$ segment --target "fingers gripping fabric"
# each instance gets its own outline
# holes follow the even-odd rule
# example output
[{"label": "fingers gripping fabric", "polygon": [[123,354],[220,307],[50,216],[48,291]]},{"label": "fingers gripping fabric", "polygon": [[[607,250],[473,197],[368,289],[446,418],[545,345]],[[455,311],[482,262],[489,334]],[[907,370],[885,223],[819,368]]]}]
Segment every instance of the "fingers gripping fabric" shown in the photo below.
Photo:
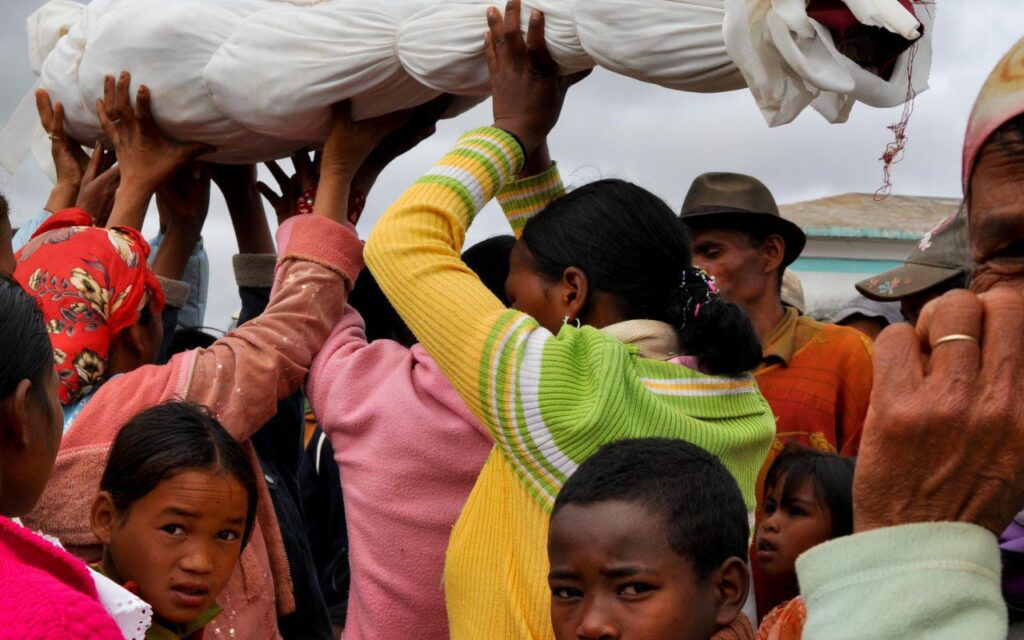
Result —
[{"label": "fingers gripping fabric", "polygon": [[[486,10],[493,0],[109,0],[80,4],[67,0],[50,0],[28,20],[30,59],[42,86],[65,105],[67,132],[86,144],[101,136],[93,105],[102,92],[102,76],[128,69],[135,85],[146,83],[152,90],[154,115],[159,125],[175,138],[208,142],[219,149],[207,159],[228,162],[249,162],[279,157],[327,136],[332,103],[352,98],[355,118],[365,118],[424,103],[442,92],[460,95],[449,116],[466,109],[487,97],[489,82],[483,51]],[[900,0],[843,0],[851,17],[911,39],[919,36],[916,47],[900,55],[887,80],[861,68],[838,51],[829,30],[810,17],[805,0],[523,0],[523,29],[533,8],[545,12],[548,48],[564,74],[599,66],[636,79],[683,91],[714,92],[749,87],[770,126],[787,123],[810,104],[831,121],[843,121],[856,100],[875,106],[894,106],[906,100],[910,83],[917,92],[926,88],[935,3]],[[0,138],[0,164],[13,171],[33,142],[24,130],[25,114],[16,113]],[[30,99],[19,110],[33,108]]]}]

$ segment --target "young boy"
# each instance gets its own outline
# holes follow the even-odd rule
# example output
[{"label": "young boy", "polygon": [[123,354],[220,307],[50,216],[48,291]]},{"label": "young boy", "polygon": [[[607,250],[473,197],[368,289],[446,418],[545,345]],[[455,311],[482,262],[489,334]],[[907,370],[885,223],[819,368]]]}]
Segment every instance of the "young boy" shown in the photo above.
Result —
[{"label": "young boy", "polygon": [[552,512],[548,543],[553,628],[557,640],[642,638],[652,640],[753,639],[755,632],[741,610],[748,594],[749,578],[745,561],[749,532],[746,508],[738,485],[718,459],[699,447],[677,439],[634,439],[609,443],[583,463],[563,487]]}]

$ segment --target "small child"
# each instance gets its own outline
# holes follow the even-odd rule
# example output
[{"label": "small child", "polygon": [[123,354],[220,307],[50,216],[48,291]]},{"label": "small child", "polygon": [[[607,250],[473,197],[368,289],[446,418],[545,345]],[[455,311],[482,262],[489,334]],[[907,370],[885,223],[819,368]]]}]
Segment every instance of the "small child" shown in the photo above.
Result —
[{"label": "small child", "polygon": [[557,640],[585,638],[633,638],[685,640],[753,640],[754,629],[741,611],[748,594],[749,580],[745,556],[749,533],[747,513],[739,486],[717,457],[686,441],[654,438],[625,440],[607,444],[580,465],[558,494],[552,513],[548,541],[552,623]]},{"label": "small child", "polygon": [[853,485],[854,459],[790,444],[779,454],[766,475],[764,513],[756,535],[755,547],[761,572],[767,578],[793,585],[795,597],[772,610],[761,623],[759,634],[760,640],[799,640],[807,613],[802,600],[798,595],[795,562],[802,553],[817,545],[838,537],[851,535],[853,527],[852,489]]},{"label": "small child", "polygon": [[102,564],[93,568],[133,591],[153,607],[154,621],[146,636],[147,640],[202,639],[202,628],[222,611],[215,600],[229,580],[252,531],[256,513],[257,485],[249,458],[240,444],[200,406],[176,402],[157,406],[140,413],[121,430],[114,441],[91,514],[92,531],[104,545]]}]

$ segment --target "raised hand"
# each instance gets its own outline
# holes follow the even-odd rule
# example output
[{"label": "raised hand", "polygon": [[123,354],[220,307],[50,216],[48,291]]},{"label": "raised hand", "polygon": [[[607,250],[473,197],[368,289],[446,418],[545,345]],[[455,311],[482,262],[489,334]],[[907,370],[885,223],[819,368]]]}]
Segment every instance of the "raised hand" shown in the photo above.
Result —
[{"label": "raised hand", "polygon": [[193,163],[181,168],[157,189],[157,204],[162,222],[166,221],[165,236],[153,260],[153,269],[156,274],[173,279],[181,279],[193,250],[201,235],[208,211],[211,179],[209,165]]},{"label": "raised hand", "polygon": [[854,483],[855,531],[919,522],[950,521],[976,523],[998,535],[1024,505],[1024,405],[1020,401],[1020,373],[1024,368],[1024,295],[1012,289],[999,288],[980,295],[962,291],[950,292],[926,305],[915,329],[906,324],[891,325],[877,339],[874,354],[874,384],[860,449]]},{"label": "raised hand", "polygon": [[36,104],[41,125],[48,135],[51,142],[51,151],[56,173],[56,182],[45,207],[49,211],[57,211],[72,206],[76,199],[89,158],[78,143],[65,134],[64,127],[64,113],[63,106],[59,101],[53,105],[46,89],[38,89],[35,93]]},{"label": "raised hand", "polygon": [[116,157],[113,151],[105,150],[101,142],[97,142],[82,177],[81,184],[75,206],[85,211],[91,215],[96,226],[105,226],[110,215],[117,189],[120,183],[120,169],[116,164]]},{"label": "raised hand", "polygon": [[559,77],[558,67],[549,54],[544,37],[545,22],[543,13],[536,10],[532,11],[525,42],[520,29],[520,0],[510,0],[506,6],[504,17],[494,6],[487,10],[488,29],[484,46],[490,74],[494,121],[494,125],[516,136],[528,157],[542,144],[557,122],[569,87],[588,75],[589,71]]},{"label": "raised hand", "polygon": [[[311,161],[307,151],[303,150],[291,154],[291,160],[296,173],[290,176],[274,160],[265,164],[278,184],[279,194],[270,186],[260,180],[256,185],[259,192],[271,205],[275,212],[279,224],[297,214],[303,207],[311,210],[316,194],[316,188],[319,181],[318,159]],[[300,198],[308,198],[308,201],[300,203]]]},{"label": "raised hand", "polygon": [[139,206],[142,201],[147,202],[153,192],[187,162],[213,149],[210,145],[199,143],[182,143],[171,140],[163,135],[152,118],[150,107],[150,91],[144,84],[138,88],[134,109],[130,101],[130,74],[123,71],[115,83],[113,76],[106,76],[104,83],[104,98],[95,103],[100,125],[113,146],[120,166],[121,182],[109,224],[141,228],[146,206]]},{"label": "raised hand", "polygon": [[401,127],[384,137],[359,168],[352,180],[348,202],[348,216],[353,225],[357,222],[362,212],[368,195],[380,174],[393,160],[412,149],[435,133],[437,122],[452,103],[453,95],[443,94],[436,98],[411,110],[407,120]]},{"label": "raised hand", "polygon": [[212,165],[213,180],[224,196],[235,232],[239,254],[271,254],[275,252],[274,244],[260,196],[260,191],[257,180],[257,170],[255,165]]},{"label": "raised hand", "polygon": [[325,143],[320,166],[320,181],[312,214],[327,217],[341,223],[348,222],[355,224],[359,216],[350,216],[348,208],[353,180],[370,155],[388,135],[398,130],[408,122],[413,110],[409,109],[395,112],[357,122],[351,118],[350,105],[348,100],[335,105],[332,129]]}]

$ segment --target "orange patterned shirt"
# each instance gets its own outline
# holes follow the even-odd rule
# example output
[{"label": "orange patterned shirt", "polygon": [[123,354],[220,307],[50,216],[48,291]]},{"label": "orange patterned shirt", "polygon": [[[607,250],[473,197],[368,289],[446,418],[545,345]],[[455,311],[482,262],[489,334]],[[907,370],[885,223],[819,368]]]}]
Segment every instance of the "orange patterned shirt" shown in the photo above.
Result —
[{"label": "orange patterned shirt", "polygon": [[[758,522],[763,501],[763,483],[768,469],[787,442],[798,442],[815,449],[849,455],[856,455],[871,393],[873,374],[871,357],[872,342],[858,330],[831,324],[824,324],[799,314],[794,308],[786,307],[785,316],[764,340],[762,365],[754,372],[755,378],[776,419],[776,436],[756,483]],[[756,554],[751,553],[751,562],[754,575],[758,614],[762,617],[780,603],[798,595],[795,585],[770,579],[760,574]]]}]

